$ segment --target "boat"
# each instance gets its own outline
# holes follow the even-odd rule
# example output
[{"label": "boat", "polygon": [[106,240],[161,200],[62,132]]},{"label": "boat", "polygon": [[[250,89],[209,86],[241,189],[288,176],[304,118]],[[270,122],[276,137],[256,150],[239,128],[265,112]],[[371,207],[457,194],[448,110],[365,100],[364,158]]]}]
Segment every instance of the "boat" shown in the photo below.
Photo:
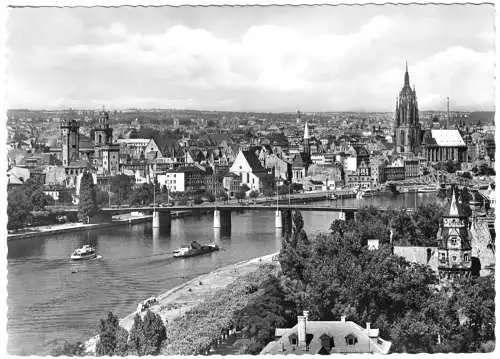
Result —
[{"label": "boat", "polygon": [[203,245],[193,240],[190,245],[181,247],[173,252],[173,257],[190,257],[208,253],[219,250],[218,246],[216,244],[212,243],[207,244]]},{"label": "boat", "polygon": [[417,191],[419,193],[426,193],[437,192],[439,189],[437,187],[431,186],[425,186],[423,187],[419,187]]},{"label": "boat", "polygon": [[337,197],[335,193],[331,193],[330,195],[329,193],[329,199],[332,200],[336,200],[337,198]]},{"label": "boat", "polygon": [[93,259],[97,258],[97,254],[95,248],[89,245],[84,245],[83,247],[75,250],[70,257],[73,260],[78,260]]},{"label": "boat", "polygon": [[373,189],[367,189],[361,192],[361,194],[362,197],[372,197],[377,195],[378,193],[378,191]]}]

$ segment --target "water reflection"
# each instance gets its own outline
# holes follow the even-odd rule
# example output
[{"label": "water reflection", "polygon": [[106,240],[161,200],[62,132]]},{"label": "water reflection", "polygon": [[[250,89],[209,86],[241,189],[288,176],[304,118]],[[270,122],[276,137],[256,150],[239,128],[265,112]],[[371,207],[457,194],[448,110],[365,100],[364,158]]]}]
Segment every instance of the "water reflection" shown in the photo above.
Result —
[{"label": "water reflection", "polygon": [[10,259],[31,257],[35,257],[44,256],[45,250],[45,240],[42,238],[28,238],[26,239],[20,239],[12,240],[8,242],[8,249],[7,258]]},{"label": "water reflection", "polygon": [[275,231],[275,247],[277,252],[280,251],[281,247],[281,243],[283,236],[283,229],[281,228],[276,228]]}]

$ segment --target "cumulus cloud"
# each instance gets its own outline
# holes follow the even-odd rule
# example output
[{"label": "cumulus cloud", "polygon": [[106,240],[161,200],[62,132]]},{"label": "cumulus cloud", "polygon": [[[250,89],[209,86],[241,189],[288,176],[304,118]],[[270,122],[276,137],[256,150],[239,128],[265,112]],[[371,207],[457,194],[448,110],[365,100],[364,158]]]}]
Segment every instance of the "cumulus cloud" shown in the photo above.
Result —
[{"label": "cumulus cloud", "polygon": [[[86,40],[73,43],[67,41],[67,33],[59,46],[32,45],[31,51],[18,51],[19,64],[10,69],[9,103],[13,106],[24,104],[43,105],[57,102],[60,98],[83,104],[101,99],[118,107],[129,106],[165,106],[171,104],[181,107],[219,105],[225,109],[244,110],[291,110],[298,106],[305,109],[338,110],[358,109],[391,110],[403,78],[403,62],[407,55],[401,52],[408,44],[405,38],[418,37],[418,30],[404,24],[408,19],[376,13],[345,31],[304,31],[291,21],[286,24],[261,23],[257,21],[236,34],[221,34],[207,27],[178,24],[166,24],[153,31],[142,31],[119,19],[107,25],[99,24],[90,26]],[[412,80],[416,84],[421,106],[437,106],[441,97],[452,96],[458,101],[469,104],[493,104],[493,47],[482,51],[464,45],[450,44],[436,51],[421,51],[410,65]],[[478,42],[489,38],[489,31],[479,31],[474,35]],[[51,86],[40,87],[48,78],[52,79]],[[328,17],[317,20],[327,23]],[[78,24],[79,35],[83,25]],[[434,38],[426,41],[440,41]]]}]

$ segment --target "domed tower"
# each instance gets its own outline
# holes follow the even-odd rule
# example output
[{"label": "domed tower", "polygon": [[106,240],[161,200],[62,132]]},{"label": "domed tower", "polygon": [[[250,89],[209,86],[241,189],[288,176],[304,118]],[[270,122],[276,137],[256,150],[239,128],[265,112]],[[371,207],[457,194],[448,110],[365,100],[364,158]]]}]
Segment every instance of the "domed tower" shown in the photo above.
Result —
[{"label": "domed tower", "polygon": [[97,125],[94,130],[94,142],[95,146],[101,146],[106,145],[112,143],[112,137],[113,129],[109,125],[109,116],[106,111],[102,111],[99,115]]},{"label": "domed tower", "polygon": [[404,85],[400,92],[396,102],[394,133],[395,152],[403,154],[417,154],[420,150],[420,141],[421,125],[419,119],[418,105],[415,87],[412,89],[410,86],[408,67],[406,63],[406,69],[404,77]]},{"label": "domed tower", "polygon": [[95,151],[99,164],[99,168],[98,172],[109,175],[117,175],[119,172],[119,158],[120,148],[119,144],[113,144],[113,130],[109,124],[109,116],[106,111],[102,111],[99,116],[97,125],[94,130],[94,139]]}]

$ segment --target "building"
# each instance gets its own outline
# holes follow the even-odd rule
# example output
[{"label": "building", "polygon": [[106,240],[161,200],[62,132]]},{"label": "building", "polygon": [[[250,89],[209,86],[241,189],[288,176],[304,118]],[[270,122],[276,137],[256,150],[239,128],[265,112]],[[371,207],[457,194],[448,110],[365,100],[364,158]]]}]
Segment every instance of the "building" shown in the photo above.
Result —
[{"label": "building", "polygon": [[94,129],[94,156],[98,161],[98,173],[113,176],[119,174],[120,154],[120,145],[113,143],[113,130],[109,124],[109,116],[107,112],[103,111],[99,115],[97,126]]},{"label": "building", "polygon": [[272,341],[262,350],[260,354],[276,354],[280,355],[289,354],[295,355],[304,354],[336,354],[359,353],[388,354],[392,343],[379,337],[379,330],[371,328],[370,323],[366,323],[366,327],[362,327],[351,321],[346,321],[346,317],[341,317],[341,321],[312,321],[308,320],[308,312],[304,311],[303,316],[297,316],[298,322],[293,328],[276,328],[275,333],[276,340]]},{"label": "building", "polygon": [[467,162],[467,147],[459,131],[455,129],[449,130],[433,129],[425,132],[423,136],[423,156],[430,162],[451,161],[460,163]]},{"label": "building", "polygon": [[240,176],[242,184],[246,184],[250,189],[258,191],[262,189],[265,185],[265,178],[267,175],[267,171],[261,164],[256,154],[252,151],[240,151],[237,156],[229,171]]},{"label": "building", "polygon": [[80,140],[79,131],[79,124],[75,119],[61,122],[60,127],[61,134],[62,152],[62,160],[63,166],[68,166],[71,161],[75,161],[79,159],[79,138]]},{"label": "building", "polygon": [[438,266],[439,276],[441,280],[452,280],[461,277],[469,276],[471,272],[471,265],[472,261],[471,254],[472,247],[470,242],[468,217],[463,214],[458,203],[456,192],[454,188],[449,208],[446,215],[443,216],[440,227],[437,234],[438,246]]},{"label": "building", "polygon": [[405,175],[405,179],[413,179],[419,177],[421,173],[420,171],[420,167],[419,160],[417,159],[405,159],[404,162]]},{"label": "building", "polygon": [[419,113],[415,87],[411,90],[407,64],[404,78],[404,85],[400,92],[399,96],[396,103],[394,133],[394,148],[396,153],[411,156],[418,153],[420,150],[421,125],[419,121]]},{"label": "building", "polygon": [[205,191],[205,180],[206,172],[197,167],[180,167],[176,169],[169,170],[162,174],[157,174],[157,181],[161,187],[165,186],[171,192],[177,192],[200,193]]}]

